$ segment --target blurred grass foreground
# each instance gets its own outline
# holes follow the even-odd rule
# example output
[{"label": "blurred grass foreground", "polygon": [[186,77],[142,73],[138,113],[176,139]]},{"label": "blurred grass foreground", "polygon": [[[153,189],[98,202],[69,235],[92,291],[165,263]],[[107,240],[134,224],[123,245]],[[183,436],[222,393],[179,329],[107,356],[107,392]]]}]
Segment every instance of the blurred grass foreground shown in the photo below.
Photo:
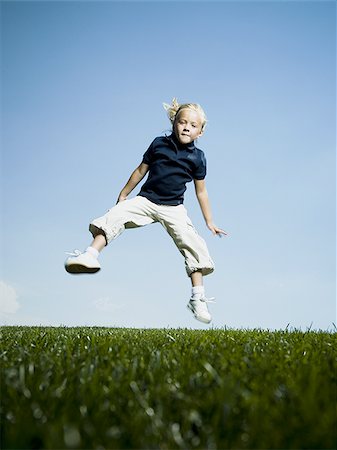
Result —
[{"label": "blurred grass foreground", "polygon": [[335,333],[316,331],[281,331],[210,329],[205,331],[182,329],[131,329],[74,327],[1,327],[1,449],[269,449],[336,449],[336,391],[337,357]]}]

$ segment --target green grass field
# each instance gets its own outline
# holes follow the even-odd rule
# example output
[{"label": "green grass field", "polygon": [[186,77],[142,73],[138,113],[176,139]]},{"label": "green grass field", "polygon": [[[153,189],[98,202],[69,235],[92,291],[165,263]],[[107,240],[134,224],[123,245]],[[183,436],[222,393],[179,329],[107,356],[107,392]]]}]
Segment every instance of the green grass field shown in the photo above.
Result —
[{"label": "green grass field", "polygon": [[195,449],[336,449],[336,392],[337,368],[336,333],[318,332],[211,329],[205,331],[182,329],[149,329],[17,327],[1,327],[1,448],[34,449]]}]

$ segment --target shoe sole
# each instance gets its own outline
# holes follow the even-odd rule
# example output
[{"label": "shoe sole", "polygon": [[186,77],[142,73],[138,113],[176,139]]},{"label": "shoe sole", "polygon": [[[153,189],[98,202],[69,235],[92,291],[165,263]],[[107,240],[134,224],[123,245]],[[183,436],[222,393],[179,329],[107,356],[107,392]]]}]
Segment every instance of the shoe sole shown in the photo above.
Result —
[{"label": "shoe sole", "polygon": [[65,270],[69,273],[74,274],[91,274],[96,273],[101,269],[99,268],[91,268],[78,264],[72,264],[68,266],[65,266]]},{"label": "shoe sole", "polygon": [[208,324],[210,323],[212,319],[206,319],[202,317],[197,315],[194,311],[190,304],[188,304],[187,306],[187,310],[188,308],[193,314],[196,320],[197,320],[204,323]]}]

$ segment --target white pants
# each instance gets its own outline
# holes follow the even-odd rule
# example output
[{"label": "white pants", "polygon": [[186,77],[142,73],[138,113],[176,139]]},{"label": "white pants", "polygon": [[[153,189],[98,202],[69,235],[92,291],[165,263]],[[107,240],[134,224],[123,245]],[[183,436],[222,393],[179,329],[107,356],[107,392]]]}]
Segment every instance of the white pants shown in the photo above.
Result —
[{"label": "white pants", "polygon": [[114,206],[104,215],[94,220],[90,224],[89,229],[93,236],[104,233],[107,243],[109,243],[120,235],[125,229],[139,227],[158,222],[163,226],[172,238],[180,252],[185,257],[185,265],[188,276],[197,271],[202,271],[202,275],[207,275],[213,272],[214,268],[214,264],[210,256],[205,242],[199,235],[195,229],[183,205],[174,206],[158,205],[141,196],[136,196],[135,198],[123,201]]}]

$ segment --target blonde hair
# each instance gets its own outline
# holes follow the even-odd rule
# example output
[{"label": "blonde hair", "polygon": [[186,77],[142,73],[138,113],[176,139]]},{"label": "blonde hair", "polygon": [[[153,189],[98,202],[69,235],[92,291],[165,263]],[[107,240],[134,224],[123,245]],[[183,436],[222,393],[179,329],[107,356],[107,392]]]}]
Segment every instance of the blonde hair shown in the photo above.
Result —
[{"label": "blonde hair", "polygon": [[179,104],[177,98],[173,98],[172,102],[171,104],[163,103],[163,107],[167,112],[168,117],[172,124],[173,125],[176,118],[179,112],[183,109],[188,108],[186,109],[191,109],[197,112],[200,116],[202,124],[201,130],[203,131],[205,128],[207,122],[207,118],[205,113],[203,109],[199,104],[195,103],[187,103]]}]

